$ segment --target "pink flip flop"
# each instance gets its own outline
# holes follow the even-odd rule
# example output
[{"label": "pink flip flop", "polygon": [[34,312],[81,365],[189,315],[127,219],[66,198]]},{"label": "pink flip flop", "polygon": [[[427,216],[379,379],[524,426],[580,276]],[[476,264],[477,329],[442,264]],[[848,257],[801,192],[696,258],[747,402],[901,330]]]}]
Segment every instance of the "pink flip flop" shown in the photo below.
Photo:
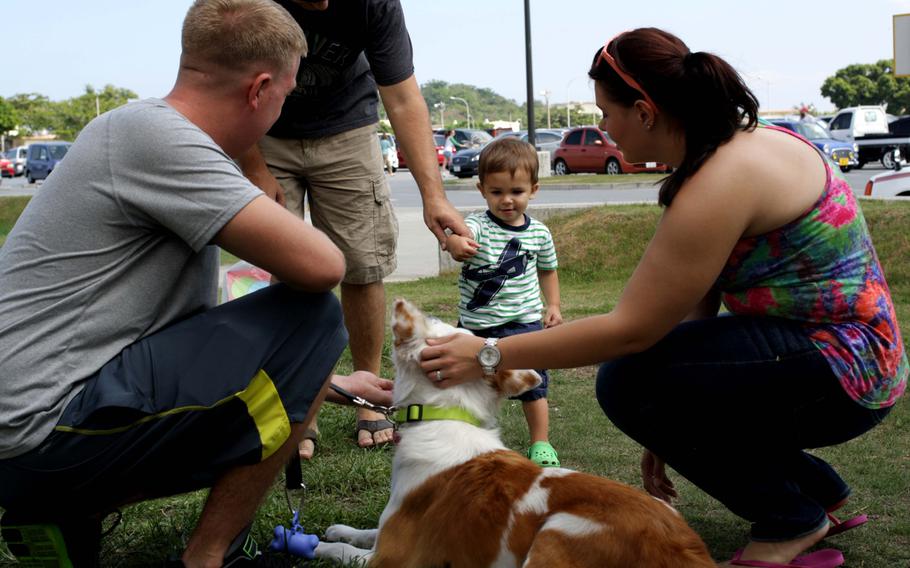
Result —
[{"label": "pink flip flop", "polygon": [[829,529],[825,536],[828,537],[836,535],[865,524],[868,520],[868,515],[862,514],[844,521],[839,521],[832,513],[827,513],[827,516],[830,523]]},{"label": "pink flip flop", "polygon": [[734,555],[730,561],[730,565],[760,568],[835,568],[842,565],[845,561],[841,551],[834,549],[823,549],[807,554],[799,556],[794,559],[789,563],[776,563],[757,560],[741,560],[742,550],[740,548]]}]

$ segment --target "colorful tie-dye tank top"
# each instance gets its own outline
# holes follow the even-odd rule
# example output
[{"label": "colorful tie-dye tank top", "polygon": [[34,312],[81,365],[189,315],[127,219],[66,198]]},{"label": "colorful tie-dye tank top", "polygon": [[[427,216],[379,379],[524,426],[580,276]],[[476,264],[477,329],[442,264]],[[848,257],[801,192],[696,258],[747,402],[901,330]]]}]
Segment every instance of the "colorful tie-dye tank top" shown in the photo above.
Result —
[{"label": "colorful tie-dye tank top", "polygon": [[891,406],[906,388],[909,366],[888,288],[862,213],[847,182],[839,175],[834,175],[826,159],[827,180],[823,193],[810,210],[792,222],[765,234],[741,239],[737,244],[718,280],[724,304],[733,314],[778,317],[805,322],[810,339],[819,348],[850,397],[865,407],[875,409]]}]

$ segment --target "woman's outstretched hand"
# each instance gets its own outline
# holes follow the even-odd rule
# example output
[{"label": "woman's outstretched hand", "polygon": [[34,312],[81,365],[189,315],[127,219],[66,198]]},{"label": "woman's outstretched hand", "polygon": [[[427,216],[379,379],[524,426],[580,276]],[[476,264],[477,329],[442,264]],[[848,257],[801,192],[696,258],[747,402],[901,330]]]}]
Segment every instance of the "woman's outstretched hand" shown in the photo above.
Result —
[{"label": "woman's outstretched hand", "polygon": [[429,379],[439,386],[444,388],[480,378],[483,372],[476,358],[477,354],[484,343],[484,339],[469,334],[458,333],[446,337],[427,340],[428,347],[424,348],[421,353],[421,367]]}]

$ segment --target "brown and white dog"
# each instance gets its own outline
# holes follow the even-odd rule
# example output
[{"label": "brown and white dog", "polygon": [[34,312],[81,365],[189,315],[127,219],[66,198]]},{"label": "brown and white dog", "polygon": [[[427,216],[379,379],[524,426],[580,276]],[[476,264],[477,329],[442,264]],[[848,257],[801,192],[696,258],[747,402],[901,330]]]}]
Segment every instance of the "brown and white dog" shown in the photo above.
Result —
[{"label": "brown and white dog", "polygon": [[399,409],[416,404],[441,408],[461,408],[480,421],[480,427],[454,418],[401,423],[393,463],[390,499],[381,516],[378,529],[360,530],[343,525],[331,525],[315,551],[317,557],[343,562],[364,561],[372,568],[590,567],[595,568],[679,568],[716,566],[700,538],[671,507],[630,486],[572,470],[540,467],[502,444],[495,424],[501,399],[535,387],[541,379],[534,370],[501,371],[489,380],[485,378],[444,389],[435,387],[418,365],[426,339],[465,331],[424,315],[409,302],[399,299],[394,302],[393,317],[395,379],[394,402]]}]

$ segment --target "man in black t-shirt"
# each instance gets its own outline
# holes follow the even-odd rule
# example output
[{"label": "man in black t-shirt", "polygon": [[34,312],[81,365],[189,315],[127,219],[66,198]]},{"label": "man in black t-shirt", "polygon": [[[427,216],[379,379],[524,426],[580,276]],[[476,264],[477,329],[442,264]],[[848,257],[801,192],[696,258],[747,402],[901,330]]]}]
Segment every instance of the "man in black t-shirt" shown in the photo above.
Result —
[{"label": "man in black t-shirt", "polygon": [[[382,280],[396,269],[397,220],[391,206],[390,193],[376,136],[377,110],[380,97],[422,196],[425,223],[443,245],[446,229],[469,237],[461,216],[447,200],[441,181],[427,108],[414,75],[411,44],[399,0],[275,0],[289,11],[305,32],[310,52],[301,60],[296,89],[288,96],[278,120],[260,144],[240,160],[245,174],[268,194],[302,217],[307,199],[313,225],[326,233],[345,255],[347,267],[340,293],[355,369],[379,373],[385,329],[385,292]],[[364,447],[392,441],[391,425],[381,415],[359,410],[357,430],[358,443]],[[308,458],[313,448],[301,446],[301,455]]]}]

